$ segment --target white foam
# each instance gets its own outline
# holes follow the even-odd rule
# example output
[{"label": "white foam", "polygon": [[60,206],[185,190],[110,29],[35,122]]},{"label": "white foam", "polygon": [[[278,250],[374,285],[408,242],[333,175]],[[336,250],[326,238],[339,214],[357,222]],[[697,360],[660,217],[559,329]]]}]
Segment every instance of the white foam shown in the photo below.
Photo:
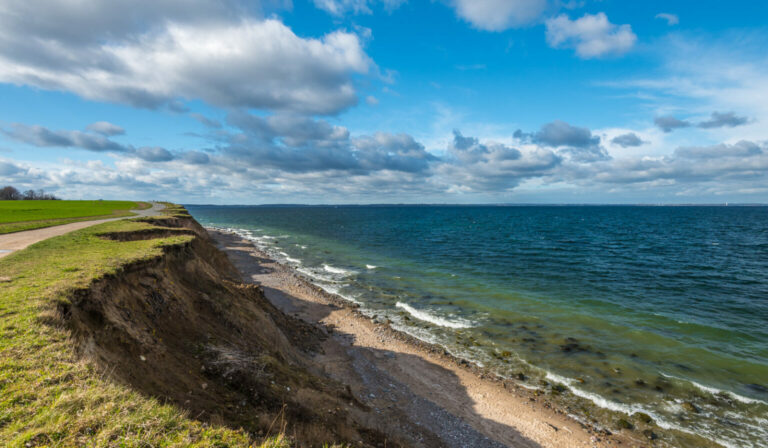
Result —
[{"label": "white foam", "polygon": [[290,256],[286,256],[286,261],[297,264],[301,264],[301,260],[289,257]]},{"label": "white foam", "polygon": [[327,292],[335,295],[347,301],[360,305],[363,304],[355,298],[344,294],[340,293],[341,286],[335,285],[322,284],[318,284],[318,286]]},{"label": "white foam", "polygon": [[[675,430],[689,434],[703,436],[727,448],[738,448],[728,441],[711,434],[704,434],[699,431],[692,430],[670,422],[661,417],[652,410],[638,404],[624,404],[609,400],[598,394],[586,391],[573,386],[575,380],[558,375],[545,370],[547,379],[551,381],[565,384],[569,386],[569,390],[575,395],[588,400],[600,407],[616,412],[620,412],[630,416],[637,412],[641,412],[650,416],[659,427],[669,430]],[[661,373],[665,376],[672,376]]]},{"label": "white foam", "polygon": [[403,302],[397,302],[395,306],[403,309],[416,318],[423,321],[429,322],[436,325],[456,329],[465,328],[469,328],[473,326],[471,323],[464,320],[449,320],[421,310],[418,310]]},{"label": "white foam", "polygon": [[325,282],[332,283],[336,282],[336,280],[330,277],[325,276],[320,274],[315,271],[308,269],[303,268],[299,268],[295,270],[309,277]]},{"label": "white foam", "polygon": [[366,265],[366,269],[371,270],[376,269],[378,266],[367,264]]},{"label": "white foam", "polygon": [[662,376],[688,382],[697,388],[713,395],[725,395],[733,399],[746,404],[753,404],[757,403],[768,404],[768,402],[743,396],[730,391],[724,390],[709,386],[706,386],[695,381],[678,377],[660,372]]},{"label": "white foam", "polygon": [[330,273],[347,276],[355,273],[355,271],[348,270],[331,266],[327,264],[323,264],[323,269]]}]

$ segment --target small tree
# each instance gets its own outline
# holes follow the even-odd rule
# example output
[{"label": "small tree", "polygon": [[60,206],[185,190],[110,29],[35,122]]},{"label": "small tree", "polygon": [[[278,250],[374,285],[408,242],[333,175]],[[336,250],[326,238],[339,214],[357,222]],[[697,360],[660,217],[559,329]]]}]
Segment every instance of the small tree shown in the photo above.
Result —
[{"label": "small tree", "polygon": [[21,193],[15,188],[11,186],[7,186],[0,189],[0,200],[18,200],[22,198]]}]

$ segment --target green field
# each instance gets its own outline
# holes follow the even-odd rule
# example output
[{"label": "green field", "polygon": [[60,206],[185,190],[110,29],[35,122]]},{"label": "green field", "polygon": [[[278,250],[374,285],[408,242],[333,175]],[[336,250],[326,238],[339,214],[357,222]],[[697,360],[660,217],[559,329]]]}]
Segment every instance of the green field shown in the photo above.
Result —
[{"label": "green field", "polygon": [[130,201],[75,201],[25,200],[23,201],[0,201],[0,234],[40,228],[80,221],[132,215],[129,210],[136,209],[148,208],[149,204]]}]

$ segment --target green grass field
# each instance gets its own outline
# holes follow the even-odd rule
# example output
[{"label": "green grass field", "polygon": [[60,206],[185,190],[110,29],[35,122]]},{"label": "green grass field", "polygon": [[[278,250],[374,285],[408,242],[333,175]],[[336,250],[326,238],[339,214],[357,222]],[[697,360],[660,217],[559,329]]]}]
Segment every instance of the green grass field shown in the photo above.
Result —
[{"label": "green grass field", "polygon": [[149,208],[149,204],[130,201],[43,201],[31,200],[29,201],[0,201],[0,234],[15,232],[46,227],[74,222],[115,217],[126,216],[131,214],[129,210],[136,209]]}]

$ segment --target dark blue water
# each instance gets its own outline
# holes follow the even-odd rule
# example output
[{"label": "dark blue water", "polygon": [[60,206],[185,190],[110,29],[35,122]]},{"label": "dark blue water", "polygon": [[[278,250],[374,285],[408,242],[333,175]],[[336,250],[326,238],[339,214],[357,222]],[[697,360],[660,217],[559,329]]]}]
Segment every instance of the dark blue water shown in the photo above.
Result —
[{"label": "dark blue water", "polygon": [[229,207],[187,206],[202,224],[235,229],[281,261],[291,264],[322,287],[361,304],[368,314],[390,319],[395,326],[413,335],[442,345],[458,356],[472,359],[505,376],[525,375],[527,385],[545,388],[561,383],[569,388],[560,397],[579,418],[590,419],[610,427],[615,418],[642,412],[650,415],[672,444],[694,446],[702,441],[685,434],[695,434],[727,446],[762,446],[768,435],[768,207],[663,207],[597,206],[475,207],[452,206],[334,207]]}]

